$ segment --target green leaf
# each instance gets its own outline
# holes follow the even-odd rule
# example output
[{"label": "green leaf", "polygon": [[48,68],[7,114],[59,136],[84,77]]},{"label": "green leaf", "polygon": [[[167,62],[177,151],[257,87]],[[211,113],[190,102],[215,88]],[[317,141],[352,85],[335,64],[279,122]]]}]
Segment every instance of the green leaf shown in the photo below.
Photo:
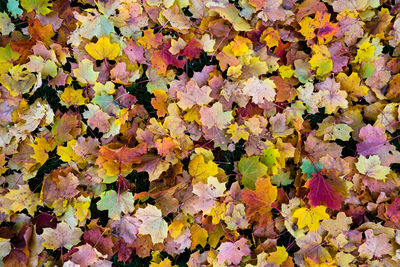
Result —
[{"label": "green leaf", "polygon": [[362,65],[361,69],[361,73],[363,73],[363,74],[362,78],[365,79],[372,75],[373,71],[374,73],[375,68],[372,63],[366,63]]},{"label": "green leaf", "polygon": [[271,176],[271,181],[274,185],[279,186],[285,186],[290,184],[294,181],[290,179],[290,172],[285,172],[275,175]]},{"label": "green leaf", "polygon": [[[314,165],[312,164],[310,160],[306,159],[303,159],[303,163],[301,166],[302,172],[303,174],[307,174],[307,179],[309,179],[311,178],[313,173],[317,173],[321,171],[323,167],[323,164],[319,162],[315,162]],[[317,167],[318,171],[316,169]],[[315,164],[315,168],[314,166]]]},{"label": "green leaf", "polygon": [[273,148],[275,147],[271,146],[266,149],[263,150],[264,157],[263,155],[260,159],[260,160],[263,164],[267,166],[270,171],[272,171],[273,167],[278,164],[278,160],[277,159],[280,155],[279,150]]},{"label": "green leaf", "polygon": [[268,168],[263,164],[259,162],[259,157],[257,156],[252,156],[248,158],[242,157],[238,164],[238,168],[240,173],[243,175],[242,178],[242,183],[245,187],[250,189],[253,190],[255,189],[255,182],[258,178],[262,177],[267,174]]},{"label": "green leaf", "polygon": [[113,96],[102,93],[100,96],[96,96],[92,99],[92,103],[96,104],[102,108],[105,109],[111,105],[111,104],[114,100]]},{"label": "green leaf", "polygon": [[18,14],[20,17],[23,13],[23,11],[20,7],[19,9],[19,1],[17,0],[8,0],[7,4],[7,8],[8,10],[14,18],[17,18]]},{"label": "green leaf", "polygon": [[102,211],[107,210],[110,218],[114,220],[119,220],[121,216],[121,212],[125,214],[134,211],[134,203],[133,196],[131,192],[125,192],[121,193],[118,198],[117,192],[113,190],[103,192],[100,196],[101,200],[97,204],[97,208]]},{"label": "green leaf", "polygon": [[42,15],[45,15],[50,13],[51,11],[50,7],[52,7],[52,3],[49,3],[49,0],[21,0],[21,6],[28,12],[34,11]]}]

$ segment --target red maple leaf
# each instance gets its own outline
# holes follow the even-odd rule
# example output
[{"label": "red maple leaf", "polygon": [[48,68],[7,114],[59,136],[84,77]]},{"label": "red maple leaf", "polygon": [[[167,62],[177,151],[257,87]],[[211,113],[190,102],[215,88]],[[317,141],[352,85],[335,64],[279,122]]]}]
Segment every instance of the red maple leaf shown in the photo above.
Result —
[{"label": "red maple leaf", "polygon": [[336,210],[340,209],[343,199],[342,195],[335,190],[335,188],[324,176],[321,172],[317,172],[319,173],[314,173],[312,178],[307,181],[306,185],[310,190],[308,196],[310,205],[313,207],[320,205],[323,203],[329,208]]}]

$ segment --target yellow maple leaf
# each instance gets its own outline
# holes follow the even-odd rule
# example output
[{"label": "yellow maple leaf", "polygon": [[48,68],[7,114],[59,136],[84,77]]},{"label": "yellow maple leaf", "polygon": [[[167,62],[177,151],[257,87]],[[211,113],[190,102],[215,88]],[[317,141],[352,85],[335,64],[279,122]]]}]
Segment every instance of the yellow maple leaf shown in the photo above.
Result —
[{"label": "yellow maple leaf", "polygon": [[80,196],[76,199],[78,200],[74,202],[73,208],[76,210],[75,217],[79,220],[77,221],[82,222],[86,219],[90,217],[90,205],[91,201],[90,197],[86,197]]},{"label": "yellow maple leaf", "polygon": [[184,226],[183,222],[179,221],[175,221],[169,225],[168,228],[169,233],[171,237],[175,239],[176,238],[182,233],[182,230]]},{"label": "yellow maple leaf", "polygon": [[315,36],[315,31],[317,28],[317,26],[314,20],[315,19],[313,19],[309,17],[304,17],[299,23],[299,24],[301,27],[302,28],[298,31],[305,37],[305,40],[309,40],[314,38]]},{"label": "yellow maple leaf", "polygon": [[281,77],[284,78],[288,78],[292,77],[295,72],[291,67],[289,64],[289,66],[283,65],[279,67],[279,72]]},{"label": "yellow maple leaf", "polygon": [[206,163],[204,158],[203,155],[199,155],[190,161],[189,166],[189,174],[196,178],[202,182],[207,184],[207,181],[208,177],[217,175],[218,173],[218,166],[215,162],[209,161]]},{"label": "yellow maple leaf", "polygon": [[102,36],[104,37],[99,38],[97,42],[95,43],[90,43],[85,46],[85,50],[87,51],[90,56],[97,60],[102,60],[106,58],[110,60],[113,60],[119,55],[120,51],[120,45],[117,43],[112,43],[110,42],[110,38],[106,36]]},{"label": "yellow maple leaf", "polygon": [[285,262],[289,255],[288,254],[286,251],[286,248],[283,246],[277,246],[277,250],[274,252],[270,253],[269,257],[268,255],[267,261],[272,262],[273,262],[278,265],[283,264],[281,263]]},{"label": "yellow maple leaf", "polygon": [[355,163],[357,169],[361,174],[365,174],[367,176],[372,177],[378,180],[382,180],[385,181],[386,176],[390,171],[390,167],[380,165],[382,164],[378,155],[374,155],[367,158],[361,154],[357,163]]},{"label": "yellow maple leaf", "polygon": [[326,207],[322,205],[311,208],[304,208],[306,207],[296,209],[293,215],[293,217],[298,219],[297,226],[298,224],[299,229],[303,229],[306,225],[308,227],[310,231],[316,232],[318,230],[319,226],[319,221],[323,220],[328,219],[330,218],[328,214],[326,212]]},{"label": "yellow maple leaf", "polygon": [[332,71],[333,65],[330,52],[329,51],[327,46],[323,45],[313,45],[312,48],[313,55],[310,60],[309,62],[311,69],[316,70],[316,75],[320,77],[322,77],[328,74]]},{"label": "yellow maple leaf", "polygon": [[260,39],[261,40],[265,42],[269,49],[270,48],[271,48],[279,45],[280,39],[280,37],[279,32],[271,27],[268,27],[263,33]]},{"label": "yellow maple leaf", "polygon": [[172,263],[170,259],[166,258],[164,260],[158,263],[154,262],[151,262],[150,267],[174,267],[178,265],[174,265],[170,264]]},{"label": "yellow maple leaf", "polygon": [[242,56],[246,54],[250,51],[251,47],[250,48],[252,41],[247,38],[242,37],[238,35],[236,35],[233,41],[231,41],[229,45],[226,47],[229,47],[235,57]]},{"label": "yellow maple leaf", "polygon": [[26,208],[28,212],[31,216],[33,216],[39,204],[39,193],[33,193],[29,188],[28,184],[24,184],[26,185],[19,185],[19,189],[10,189],[8,193],[7,193],[5,197],[10,200],[12,201],[12,203],[10,209],[14,212],[22,211]]},{"label": "yellow maple leaf", "polygon": [[235,121],[235,123],[228,126],[227,133],[233,136],[230,138],[235,142],[239,142],[240,139],[246,140],[247,141],[249,136],[249,132],[246,130],[246,126],[242,125],[239,126]]},{"label": "yellow maple leaf", "polygon": [[47,153],[51,151],[56,147],[56,143],[54,139],[52,139],[49,143],[45,138],[41,137],[37,138],[36,136],[35,141],[36,144],[30,144],[34,151],[34,155],[30,157],[36,160],[36,161],[42,165],[46,162],[48,158],[48,154]]},{"label": "yellow maple leaf", "polygon": [[352,62],[353,63],[360,63],[367,62],[371,61],[374,57],[375,50],[375,46],[367,40],[362,43],[357,51],[357,54],[355,58]]},{"label": "yellow maple leaf", "polygon": [[67,107],[71,106],[75,106],[84,105],[88,102],[88,99],[87,98],[82,96],[83,91],[82,89],[76,90],[71,87],[71,86],[67,86],[64,91],[60,96],[61,100],[65,103]]},{"label": "yellow maple leaf", "polygon": [[72,147],[76,145],[77,144],[77,140],[72,140],[68,141],[66,146],[58,146],[57,149],[57,153],[62,161],[67,162],[73,161],[78,163],[79,162],[83,160],[85,160],[80,156],[79,156],[74,152]]},{"label": "yellow maple leaf", "polygon": [[340,83],[341,87],[341,89],[347,91],[351,100],[356,101],[361,97],[366,96],[368,92],[368,87],[364,86],[360,86],[360,82],[361,80],[357,72],[353,72],[350,76],[348,76],[344,73],[340,73],[336,76],[336,80]]},{"label": "yellow maple leaf", "polygon": [[206,230],[197,224],[193,224],[190,229],[192,239],[191,250],[193,250],[195,249],[197,245],[204,247],[207,245],[208,233]]}]

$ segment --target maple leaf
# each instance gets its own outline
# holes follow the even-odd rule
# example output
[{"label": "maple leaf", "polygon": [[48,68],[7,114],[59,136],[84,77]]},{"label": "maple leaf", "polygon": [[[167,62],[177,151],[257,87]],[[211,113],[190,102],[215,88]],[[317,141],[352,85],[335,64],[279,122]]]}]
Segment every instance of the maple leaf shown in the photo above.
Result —
[{"label": "maple leaf", "polygon": [[110,236],[106,237],[104,237],[102,231],[99,230],[101,229],[96,228],[95,229],[91,229],[84,232],[83,237],[84,241],[94,247],[100,252],[104,255],[108,255],[109,259],[113,253],[113,247],[114,245],[112,241]]},{"label": "maple leaf", "polygon": [[42,15],[46,15],[51,12],[52,3],[49,3],[49,0],[21,0],[21,6],[28,12],[34,11]]},{"label": "maple leaf", "polygon": [[117,43],[112,43],[110,42],[110,38],[108,36],[104,36],[100,38],[99,38],[97,42],[95,43],[90,43],[85,46],[85,49],[91,57],[97,60],[102,60],[106,58],[110,60],[113,60],[119,55],[120,51],[120,45]]},{"label": "maple leaf", "polygon": [[78,251],[72,254],[71,261],[76,264],[80,266],[86,267],[91,266],[98,262],[99,258],[98,251],[90,245],[89,244],[85,244],[77,247],[75,248],[79,250]]},{"label": "maple leaf", "polygon": [[269,262],[273,262],[278,265],[279,265],[285,262],[289,255],[288,254],[285,247],[283,246],[277,246],[277,250],[273,252],[268,256],[267,261]]},{"label": "maple leaf", "polygon": [[157,48],[162,44],[162,39],[163,37],[161,33],[158,33],[154,34],[152,29],[148,29],[144,31],[143,32],[143,37],[139,37],[137,43],[140,47],[141,46],[146,49]]},{"label": "maple leaf", "polygon": [[79,243],[83,232],[80,228],[70,226],[64,222],[59,223],[55,229],[49,228],[44,228],[41,236],[45,241],[41,244],[47,249],[56,250],[63,247],[70,249],[75,245]]},{"label": "maple leaf", "polygon": [[359,138],[363,141],[357,144],[357,152],[363,156],[367,156],[375,154],[385,145],[387,141],[385,135],[385,131],[382,129],[368,124],[360,129],[359,134]]},{"label": "maple leaf", "polygon": [[357,73],[353,72],[350,76],[347,76],[347,75],[343,73],[339,73],[336,77],[336,79],[340,82],[341,88],[348,92],[350,97],[353,101],[357,101],[359,99],[358,98],[366,96],[368,92],[368,87],[364,86],[360,86],[360,82],[361,80]]},{"label": "maple leaf", "polygon": [[325,206],[317,206],[309,209],[304,207],[296,209],[293,214],[293,217],[298,219],[297,224],[300,229],[302,229],[307,226],[310,231],[315,232],[318,230],[319,226],[319,221],[327,219],[329,219],[329,215],[325,212],[326,208]]},{"label": "maple leaf", "polygon": [[205,106],[201,107],[200,111],[201,119],[200,117],[200,122],[205,126],[210,129],[214,127],[214,126],[218,128],[219,129],[225,129],[233,118],[232,113],[232,111],[223,111],[222,104],[218,102],[215,102],[211,108]]},{"label": "maple leaf", "polygon": [[78,81],[82,83],[86,83],[95,84],[99,76],[99,72],[95,72],[93,68],[93,64],[89,59],[84,59],[78,63],[79,67],[77,69],[73,69],[73,72]]},{"label": "maple leaf", "polygon": [[121,216],[121,212],[125,214],[134,211],[134,203],[133,196],[131,192],[124,192],[118,195],[116,191],[112,190],[108,190],[110,191],[105,191],[100,194],[100,201],[97,202],[97,210],[107,210],[110,218],[114,220],[119,220]]},{"label": "maple leaf", "polygon": [[317,76],[322,77],[328,74],[332,71],[333,65],[332,58],[331,60],[331,55],[328,49],[329,48],[324,45],[313,45],[312,48],[313,55],[309,61],[309,62],[311,69],[316,70],[316,72]]},{"label": "maple leaf", "polygon": [[256,180],[266,175],[268,171],[268,167],[263,164],[259,162],[259,157],[257,156],[253,156],[248,158],[244,157],[241,158],[238,164],[238,167],[239,171],[242,175],[242,182],[245,187],[250,189],[254,189],[255,187]]},{"label": "maple leaf", "polygon": [[135,215],[142,223],[139,228],[139,233],[143,235],[149,234],[153,243],[154,244],[163,242],[166,237],[167,239],[168,231],[168,226],[167,222],[163,219],[161,211],[156,206],[152,205],[147,205],[146,208],[140,208],[136,211]]},{"label": "maple leaf", "polygon": [[155,98],[152,98],[151,101],[152,106],[157,110],[157,115],[158,117],[162,117],[166,115],[167,113],[167,101],[168,97],[167,93],[163,90],[160,90],[156,89],[152,91],[155,96]]},{"label": "maple leaf", "polygon": [[235,123],[228,126],[227,133],[232,135],[232,141],[237,142],[239,142],[240,139],[247,140],[248,140],[250,134],[249,133],[247,130],[245,125],[240,125],[240,126],[236,123]]},{"label": "maple leaf", "polygon": [[205,105],[209,103],[212,99],[209,95],[210,95],[212,89],[208,86],[204,86],[200,88],[194,80],[190,80],[186,85],[186,90],[185,92],[179,91],[177,92],[177,96],[179,100],[178,105],[181,109],[186,110],[193,107],[195,105]]},{"label": "maple leaf", "polygon": [[379,258],[386,254],[390,253],[391,249],[392,251],[392,246],[390,245],[388,236],[384,233],[382,233],[376,236],[373,230],[369,229],[364,232],[366,237],[366,242],[360,245],[359,249],[358,250],[360,254],[361,257],[365,257],[369,259],[373,258],[374,257]]},{"label": "maple leaf", "polygon": [[336,210],[340,209],[343,199],[342,195],[335,190],[335,184],[330,183],[324,177],[322,173],[313,173],[311,179],[307,180],[306,185],[310,190],[308,196],[310,205],[313,207],[324,204],[329,208]]},{"label": "maple leaf", "polygon": [[344,91],[340,90],[340,84],[336,82],[333,78],[328,78],[323,82],[316,84],[316,88],[320,90],[319,92],[321,99],[318,106],[325,107],[325,111],[329,114],[334,113],[339,107],[344,108],[348,108],[348,102],[346,99],[348,94]]},{"label": "maple leaf", "polygon": [[142,143],[132,149],[126,146],[115,143],[112,143],[106,146],[101,146],[99,151],[101,155],[97,158],[96,163],[101,166],[107,171],[107,175],[112,176],[126,171],[130,169],[130,165],[134,163],[137,164],[141,162],[142,155],[147,151],[147,147],[146,143]]},{"label": "maple leaf", "polygon": [[28,212],[32,217],[37,209],[39,202],[39,195],[40,194],[31,192],[28,185],[27,184],[25,185],[20,185],[19,184],[18,189],[10,189],[8,193],[4,196],[8,199],[12,201],[11,204],[10,208],[14,212],[22,211],[26,208]]},{"label": "maple leaf", "polygon": [[142,157],[142,159],[141,164],[138,165],[133,168],[139,172],[147,172],[149,176],[149,181],[151,182],[156,180],[159,179],[160,175],[164,172],[168,170],[170,166],[170,163],[165,161],[161,157],[151,154],[147,154]]},{"label": "maple leaf", "polygon": [[82,96],[83,92],[83,90],[82,89],[78,90],[74,90],[71,86],[67,86],[69,87],[66,87],[60,97],[61,99],[65,104],[68,107],[72,105],[83,105],[87,103],[88,101],[88,99]]},{"label": "maple leaf", "polygon": [[253,217],[257,213],[261,215],[265,214],[266,212],[270,211],[272,203],[276,201],[277,195],[277,188],[271,184],[269,179],[259,179],[255,183],[255,190],[244,189],[242,192],[242,200],[246,205],[246,215],[249,217]]},{"label": "maple leaf", "polygon": [[67,168],[54,170],[44,179],[41,194],[41,199],[46,205],[53,206],[57,205],[65,199],[70,199],[77,195],[80,192],[77,189],[79,182],[78,178],[72,173],[72,168],[71,167]]},{"label": "maple leaf", "polygon": [[140,227],[141,223],[138,219],[138,218],[131,216],[127,215],[123,215],[120,220],[112,222],[111,227],[115,232],[119,233],[120,236],[124,239],[126,243],[133,243],[137,237],[138,231],[139,226]]},{"label": "maple leaf", "polygon": [[392,221],[396,223],[399,223],[400,221],[400,213],[398,212],[400,209],[400,198],[396,197],[394,201],[391,204],[387,205],[386,204],[385,216],[391,220],[389,221]]},{"label": "maple leaf", "polygon": [[197,224],[193,224],[190,229],[192,241],[191,247],[191,251],[195,249],[197,245],[199,245],[204,248],[207,245],[208,233],[206,230]]},{"label": "maple leaf", "polygon": [[367,62],[373,59],[375,54],[375,47],[369,40],[365,40],[360,46],[357,51],[357,54],[353,61],[353,63],[356,62],[360,63]]},{"label": "maple leaf", "polygon": [[262,40],[267,44],[268,48],[272,49],[271,48],[279,45],[280,40],[280,36],[278,31],[273,29],[274,28],[270,27],[265,30],[260,38],[260,40]]},{"label": "maple leaf", "polygon": [[10,18],[7,13],[0,12],[0,31],[2,35],[9,35],[15,28],[14,24],[12,23]]},{"label": "maple leaf", "polygon": [[327,230],[332,237],[335,237],[344,232],[349,230],[350,226],[348,226],[352,223],[352,219],[351,217],[347,217],[345,213],[340,211],[337,215],[335,220],[331,219],[327,219],[322,221],[321,224],[325,230]]},{"label": "maple leaf", "polygon": [[218,165],[211,160],[208,160],[206,163],[203,155],[199,155],[195,157],[189,162],[188,170],[189,168],[189,174],[196,178],[205,183],[207,182],[208,177],[217,175],[218,173]]},{"label": "maple leaf", "polygon": [[224,215],[224,220],[227,225],[227,229],[233,230],[237,230],[238,228],[243,229],[245,229],[249,226],[249,222],[245,215],[245,207],[244,205],[240,203],[236,205],[229,203],[227,209],[227,210]]},{"label": "maple leaf", "polygon": [[267,78],[268,79],[261,80],[255,77],[253,77],[249,79],[244,83],[243,92],[244,94],[250,97],[252,97],[253,103],[258,104],[263,104],[265,100],[268,101],[274,101],[276,94],[275,89],[276,87],[273,81]]},{"label": "maple leaf", "polygon": [[216,207],[216,199],[224,194],[226,188],[224,183],[219,182],[216,177],[210,176],[207,180],[207,184],[205,184],[200,182],[193,185],[193,193],[198,197],[193,200],[192,207],[196,212],[203,211],[204,215],[210,213],[212,209]]},{"label": "maple leaf", "polygon": [[218,257],[218,264],[233,264],[238,265],[241,261],[244,256],[246,256],[250,255],[250,250],[248,245],[247,244],[248,240],[244,238],[242,238],[235,242],[226,242],[222,243],[218,249],[219,252]]},{"label": "maple leaf", "polygon": [[360,156],[357,163],[355,163],[357,169],[361,174],[365,174],[367,176],[372,177],[376,179],[385,181],[385,179],[387,175],[390,171],[390,167],[385,166],[381,166],[381,162],[379,156],[376,155],[370,156],[367,158],[361,154]]}]

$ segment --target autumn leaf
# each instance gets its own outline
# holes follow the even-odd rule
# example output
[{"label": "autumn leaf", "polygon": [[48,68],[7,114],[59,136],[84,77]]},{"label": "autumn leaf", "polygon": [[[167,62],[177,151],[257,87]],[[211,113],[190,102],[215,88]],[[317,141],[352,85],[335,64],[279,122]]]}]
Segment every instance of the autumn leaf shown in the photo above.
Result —
[{"label": "autumn leaf", "polygon": [[69,226],[66,222],[62,222],[56,225],[58,226],[54,229],[50,228],[45,228],[41,236],[45,241],[41,244],[47,249],[51,249],[56,250],[63,247],[70,249],[75,245],[79,243],[81,236],[83,232],[80,228],[76,228]]},{"label": "autumn leaf", "polygon": [[189,164],[189,174],[190,174],[197,179],[205,183],[207,182],[208,177],[217,175],[218,173],[218,165],[209,159],[206,163],[203,155],[198,155],[191,160]]},{"label": "autumn leaf", "polygon": [[200,116],[201,114],[200,122],[205,126],[208,128],[216,127],[220,129],[223,129],[227,127],[229,123],[233,118],[232,113],[231,111],[223,111],[222,106],[219,102],[216,102],[211,108],[203,106],[200,110]]},{"label": "autumn leaf", "polygon": [[386,166],[382,166],[378,155],[369,156],[367,159],[365,156],[361,155],[360,156],[357,163],[355,163],[357,169],[360,173],[370,177],[372,177],[378,180],[382,180],[384,181],[387,175],[390,171],[390,168]]},{"label": "autumn leaf", "polygon": [[268,79],[261,80],[257,78],[254,77],[249,79],[244,83],[243,93],[248,96],[253,98],[252,99],[255,104],[260,104],[264,103],[265,100],[270,101],[274,101],[276,93],[275,90],[276,87],[273,81],[267,78]]},{"label": "autumn leaf", "polygon": [[268,168],[263,164],[259,162],[259,157],[255,156],[251,156],[253,157],[246,158],[244,157],[239,161],[238,166],[239,171],[242,175],[242,182],[245,187],[250,189],[254,189],[255,187],[256,180],[266,175],[268,170]]},{"label": "autumn leaf", "polygon": [[255,215],[255,213],[262,215],[269,211],[271,208],[272,203],[274,203],[277,197],[277,188],[271,184],[270,179],[258,179],[255,183],[255,190],[245,189],[242,193],[242,199],[246,206],[246,215],[250,217]]},{"label": "autumn leaf", "polygon": [[294,213],[293,212],[293,217],[298,219],[297,224],[300,229],[302,229],[307,226],[310,231],[314,232],[318,230],[319,226],[319,221],[327,219],[329,219],[329,215],[325,212],[326,208],[325,206],[317,206],[315,207],[310,209],[305,207],[296,209]]},{"label": "autumn leaf", "polygon": [[110,60],[114,60],[119,54],[120,50],[120,45],[117,43],[112,43],[110,42],[110,38],[106,36],[102,36],[104,37],[99,38],[97,42],[95,43],[90,43],[85,46],[85,50],[87,51],[90,56],[97,60],[102,60],[106,58]]},{"label": "autumn leaf", "polygon": [[82,83],[86,83],[95,84],[98,78],[99,74],[99,72],[95,72],[93,68],[93,64],[90,60],[86,59],[85,59],[80,62],[79,61],[79,66],[77,69],[73,69],[73,72],[78,81]]},{"label": "autumn leaf", "polygon": [[378,234],[380,235],[375,235],[372,229],[369,229],[365,231],[366,240],[367,241],[362,244],[361,245],[358,250],[360,254],[361,257],[365,257],[369,259],[375,257],[379,258],[388,253],[392,250],[392,248],[389,244],[389,240],[388,236],[384,233]]},{"label": "autumn leaf", "polygon": [[336,210],[340,209],[343,199],[342,195],[335,190],[335,184],[332,184],[325,179],[322,173],[313,173],[311,179],[307,180],[306,185],[310,190],[308,197],[310,201],[311,206],[314,207],[324,204],[329,208]]},{"label": "autumn leaf", "polygon": [[153,244],[163,242],[164,239],[167,238],[168,230],[168,226],[167,222],[163,219],[161,211],[155,206],[151,205],[147,205],[146,208],[140,208],[136,211],[135,215],[142,223],[139,229],[139,233],[143,235],[150,234]]},{"label": "autumn leaf", "polygon": [[51,12],[52,3],[48,3],[50,2],[47,0],[21,0],[21,6],[28,12],[34,11],[42,15],[45,15]]},{"label": "autumn leaf", "polygon": [[221,264],[227,263],[228,264],[240,264],[241,261],[243,257],[248,255],[250,254],[250,250],[248,245],[247,244],[247,239],[243,238],[241,238],[241,239],[235,242],[226,242],[222,243],[220,247],[218,249],[219,252],[218,257],[218,263]]},{"label": "autumn leaf", "polygon": [[317,76],[322,77],[326,75],[331,72],[333,67],[333,63],[331,57],[331,55],[326,45],[313,45],[312,48],[313,55],[310,60],[309,63],[311,67],[311,69],[316,70],[316,72]]},{"label": "autumn leaf", "polygon": [[285,247],[281,246],[277,246],[277,250],[274,252],[273,252],[268,256],[267,261],[272,262],[279,265],[285,262],[289,255],[288,254]]},{"label": "autumn leaf", "polygon": [[108,211],[109,217],[115,220],[117,220],[121,217],[121,213],[125,214],[133,211],[134,209],[133,203],[134,203],[133,197],[132,193],[128,192],[124,192],[118,195],[116,191],[112,190],[104,191],[100,196],[101,199],[97,202],[97,209],[104,211]]}]

